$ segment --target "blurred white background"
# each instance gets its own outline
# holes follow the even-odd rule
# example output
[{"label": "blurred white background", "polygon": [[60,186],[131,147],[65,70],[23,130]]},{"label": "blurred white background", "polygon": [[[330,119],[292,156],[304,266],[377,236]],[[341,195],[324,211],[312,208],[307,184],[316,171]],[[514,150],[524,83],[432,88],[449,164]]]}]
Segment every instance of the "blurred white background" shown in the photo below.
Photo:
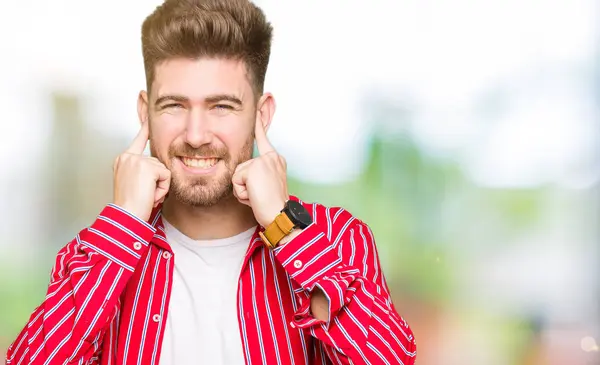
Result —
[{"label": "blurred white background", "polygon": [[[431,201],[426,189],[413,198],[414,207],[432,204],[434,214],[414,222],[438,233],[436,249],[414,243],[382,241],[382,259],[391,276],[403,274],[394,293],[413,316],[406,319],[414,326],[419,347],[419,364],[600,364],[596,341],[600,341],[599,274],[600,99],[599,2],[590,0],[378,1],[307,0],[302,2],[257,0],[276,28],[266,89],[274,93],[278,107],[270,139],[288,161],[290,174],[303,186],[340,186],[361,179],[372,159],[372,142],[375,137],[401,144],[410,140],[423,158],[451,165],[464,179],[454,183],[447,171],[436,177],[443,198]],[[12,264],[0,272],[8,282],[36,282],[4,291],[3,301],[23,301],[18,311],[7,305],[0,321],[0,354],[43,293],[43,284],[55,252],[110,199],[110,168],[113,158],[137,132],[136,97],[145,84],[141,54],[140,29],[142,21],[161,1],[32,0],[25,2],[3,2],[0,12],[0,109],[2,113],[0,192],[5,208],[1,214],[0,256]],[[414,301],[402,299],[409,282],[418,287],[429,270],[426,265],[443,265],[452,278],[440,300],[414,294]],[[415,171],[396,164],[388,153],[384,170],[414,182]],[[401,271],[396,256],[417,255],[421,269]],[[436,319],[417,311],[418,303],[428,303]],[[383,225],[376,215],[364,213],[366,222]],[[56,205],[73,210],[63,216],[53,214]],[[62,175],[78,177],[64,187]],[[40,267],[30,272],[32,256]],[[417,186],[428,186],[428,180],[417,180]],[[26,287],[39,297],[25,296]],[[412,243],[416,247],[409,252],[402,247]]]}]

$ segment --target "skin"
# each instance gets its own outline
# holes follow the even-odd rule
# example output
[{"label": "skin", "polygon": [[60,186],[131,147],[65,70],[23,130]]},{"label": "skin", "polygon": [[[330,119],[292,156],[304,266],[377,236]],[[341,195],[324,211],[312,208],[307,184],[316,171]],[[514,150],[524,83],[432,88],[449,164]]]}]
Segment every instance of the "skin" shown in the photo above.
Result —
[{"label": "skin", "polygon": [[[138,113],[141,125],[140,131],[130,146],[115,162],[115,203],[144,220],[148,220],[153,208],[162,203],[162,215],[174,226],[190,238],[203,240],[231,237],[258,224],[265,227],[271,224],[289,199],[285,159],[273,148],[266,135],[275,111],[275,100],[269,92],[258,97],[254,95],[246,67],[242,61],[213,58],[194,59],[174,59],[158,64],[150,92],[141,91],[138,100]],[[311,309],[315,317],[327,321],[329,316],[327,297],[317,288],[311,298]],[[284,245],[301,232],[297,229],[281,241]],[[144,156],[143,151],[149,140],[151,156]],[[253,158],[252,148],[255,141],[260,154]]]}]

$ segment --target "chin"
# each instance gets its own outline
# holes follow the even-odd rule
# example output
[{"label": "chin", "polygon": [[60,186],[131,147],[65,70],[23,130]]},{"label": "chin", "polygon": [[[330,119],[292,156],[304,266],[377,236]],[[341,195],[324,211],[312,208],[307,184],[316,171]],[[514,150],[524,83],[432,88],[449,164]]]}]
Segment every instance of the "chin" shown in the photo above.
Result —
[{"label": "chin", "polygon": [[230,197],[233,196],[233,187],[229,179],[220,179],[216,177],[210,178],[203,178],[201,183],[195,178],[185,178],[183,182],[179,179],[174,179],[170,190],[178,201],[186,205],[196,207],[210,207],[216,205]]}]

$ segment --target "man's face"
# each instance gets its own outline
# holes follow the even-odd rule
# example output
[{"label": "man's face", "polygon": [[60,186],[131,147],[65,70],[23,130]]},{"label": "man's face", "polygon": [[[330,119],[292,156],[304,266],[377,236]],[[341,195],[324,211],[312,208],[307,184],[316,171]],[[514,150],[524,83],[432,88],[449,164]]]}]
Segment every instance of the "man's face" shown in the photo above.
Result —
[{"label": "man's face", "polygon": [[212,206],[232,193],[232,176],[237,165],[252,158],[255,125],[257,118],[257,107],[245,66],[242,62],[222,59],[175,59],[159,64],[156,69],[155,77],[147,103],[150,132],[150,147],[152,156],[156,157],[171,171],[172,177],[169,193],[181,202],[193,206]]}]

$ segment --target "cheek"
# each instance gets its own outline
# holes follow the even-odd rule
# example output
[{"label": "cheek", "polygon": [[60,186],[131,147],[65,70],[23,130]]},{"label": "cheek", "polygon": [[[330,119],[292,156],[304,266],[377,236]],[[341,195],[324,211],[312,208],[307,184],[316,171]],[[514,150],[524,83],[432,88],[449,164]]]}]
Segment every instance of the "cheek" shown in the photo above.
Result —
[{"label": "cheek", "polygon": [[175,139],[182,133],[183,129],[179,125],[176,120],[168,120],[173,118],[173,116],[161,116],[152,119],[150,123],[150,144],[153,157],[165,157],[168,155],[169,149]]},{"label": "cheek", "polygon": [[182,115],[172,114],[165,113],[160,115],[154,116],[151,121],[150,128],[151,126],[151,132],[154,131],[155,137],[163,139],[163,136],[172,136],[177,135],[182,133],[185,128],[185,119]]},{"label": "cheek", "polygon": [[249,138],[253,140],[253,128],[248,127],[252,124],[245,121],[236,120],[235,123],[222,123],[221,125],[215,126],[214,131],[215,136],[233,153],[236,153],[243,149],[248,143]]},{"label": "cheek", "polygon": [[229,151],[230,155],[235,156],[239,154],[244,150],[248,149],[248,144],[253,142],[253,138],[251,134],[246,131],[239,130],[226,133],[221,133],[217,136],[220,141],[226,146]]}]

